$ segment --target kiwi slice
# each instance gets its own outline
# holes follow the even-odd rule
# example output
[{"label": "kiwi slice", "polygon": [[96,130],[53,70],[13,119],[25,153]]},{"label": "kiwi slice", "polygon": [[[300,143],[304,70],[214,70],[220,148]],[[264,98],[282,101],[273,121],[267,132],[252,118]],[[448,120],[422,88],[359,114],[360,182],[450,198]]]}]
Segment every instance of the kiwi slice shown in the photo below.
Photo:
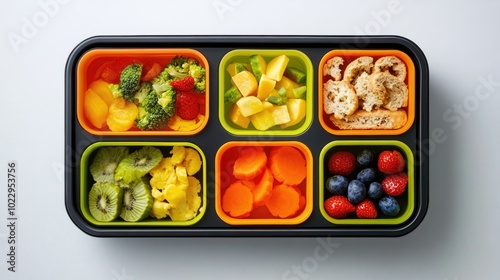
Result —
[{"label": "kiwi slice", "polygon": [[120,215],[120,211],[122,206],[123,191],[121,187],[114,183],[108,182],[96,182],[92,187],[89,193],[89,209],[91,214],[97,221],[104,222],[108,222],[112,221]]},{"label": "kiwi slice", "polygon": [[121,212],[120,217],[126,221],[133,222],[141,221],[149,215],[151,211],[153,203],[153,198],[151,192],[151,186],[148,184],[146,179],[141,179],[123,188],[123,204]]},{"label": "kiwi slice", "polygon": [[128,147],[103,147],[98,149],[97,153],[90,166],[90,172],[93,178],[97,182],[115,182],[114,177],[115,171],[120,161],[130,153]]},{"label": "kiwi slice", "polygon": [[145,175],[158,164],[163,158],[163,154],[158,148],[147,146],[135,151],[128,155],[120,161],[115,171],[114,180],[124,182],[122,183],[128,184],[136,180],[141,178]]}]

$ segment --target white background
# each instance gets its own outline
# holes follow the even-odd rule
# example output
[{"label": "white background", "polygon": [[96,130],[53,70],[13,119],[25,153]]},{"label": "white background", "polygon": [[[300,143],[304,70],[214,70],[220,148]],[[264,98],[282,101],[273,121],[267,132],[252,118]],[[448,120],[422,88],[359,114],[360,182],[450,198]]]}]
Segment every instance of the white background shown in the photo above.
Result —
[{"label": "white background", "polygon": [[[498,163],[499,110],[500,76],[499,1],[420,1],[398,0],[360,1],[262,1],[240,0],[156,1],[124,0],[120,1],[72,0],[11,1],[0,0],[0,136],[0,219],[0,279],[7,279],[198,279],[322,279],[497,279],[500,250]],[[339,238],[334,240],[337,247],[319,260],[314,253],[320,244],[316,238],[276,239],[254,238],[232,239],[101,239],[88,236],[71,223],[64,206],[64,187],[61,168],[64,158],[64,68],[68,55],[77,44],[91,35],[156,34],[212,34],[327,35],[392,34],[407,37],[419,45],[428,59],[430,70],[430,130],[445,134],[430,141],[430,206],[424,222],[409,235],[399,238]],[[7,163],[15,159],[19,164],[18,199],[18,261],[15,274],[7,271],[6,193]],[[47,10],[42,3],[57,3]],[[488,89],[481,80],[491,80]]]}]

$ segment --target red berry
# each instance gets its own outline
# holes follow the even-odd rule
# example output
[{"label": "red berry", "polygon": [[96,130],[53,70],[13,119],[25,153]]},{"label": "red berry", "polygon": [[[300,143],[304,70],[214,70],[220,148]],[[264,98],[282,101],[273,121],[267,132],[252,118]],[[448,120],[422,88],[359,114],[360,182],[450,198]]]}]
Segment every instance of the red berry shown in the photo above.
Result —
[{"label": "red berry", "polygon": [[324,202],[324,208],[328,215],[332,217],[333,218],[344,218],[348,215],[356,210],[356,207],[351,204],[345,196],[340,195],[336,195],[329,198]]},{"label": "red berry", "polygon": [[378,167],[379,171],[385,174],[394,174],[399,173],[403,171],[405,167],[405,161],[401,153],[395,150],[393,151],[389,151],[387,150],[380,153],[378,159]]},{"label": "red berry", "polygon": [[198,94],[193,92],[181,92],[177,94],[176,107],[176,111],[178,116],[185,120],[191,120],[195,119],[198,115],[199,111],[199,103]]},{"label": "red berry", "polygon": [[355,170],[356,166],[356,159],[355,155],[350,152],[346,151],[335,152],[329,159],[328,164],[328,169],[332,174],[339,175],[347,176],[351,174]]},{"label": "red berry", "polygon": [[170,84],[175,90],[184,92],[193,90],[195,83],[194,78],[191,76],[187,76],[178,80],[174,80],[170,82]]},{"label": "red berry", "polygon": [[383,179],[381,184],[384,191],[386,193],[391,196],[398,196],[402,194],[406,189],[406,188],[408,181],[407,175],[405,173],[402,173],[398,174],[390,175]]},{"label": "red berry", "polygon": [[358,218],[368,218],[372,219],[377,217],[377,211],[375,206],[371,200],[367,199],[365,199],[357,205],[356,210],[356,214]]}]

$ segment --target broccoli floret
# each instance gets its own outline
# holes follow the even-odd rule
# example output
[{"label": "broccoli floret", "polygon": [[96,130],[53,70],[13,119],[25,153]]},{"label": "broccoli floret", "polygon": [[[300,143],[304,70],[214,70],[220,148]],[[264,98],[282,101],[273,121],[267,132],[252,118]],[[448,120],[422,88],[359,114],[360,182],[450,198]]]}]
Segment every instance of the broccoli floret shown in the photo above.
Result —
[{"label": "broccoli floret", "polygon": [[139,89],[140,79],[142,71],[142,65],[136,63],[132,63],[123,69],[120,75],[120,88],[122,92],[123,97],[129,101],[133,102],[135,92]]},{"label": "broccoli floret", "polygon": [[234,86],[231,87],[231,88],[227,90],[224,94],[224,101],[227,103],[234,103],[242,97],[242,95],[238,89]]},{"label": "broccoli floret", "polygon": [[149,91],[144,97],[142,101],[138,106],[139,113],[136,121],[136,125],[139,129],[144,130],[160,130],[166,128],[170,119],[170,115],[167,114],[159,103],[159,96],[153,91]]},{"label": "broccoli floret", "polygon": [[123,96],[123,94],[120,88],[119,84],[109,84],[108,87],[111,91],[113,96],[115,99]]},{"label": "broccoli floret", "polygon": [[137,91],[134,96],[134,102],[137,104],[142,104],[145,98],[153,89],[151,82],[142,82],[140,85],[139,89]]},{"label": "broccoli floret", "polygon": [[175,114],[176,96],[176,92],[174,88],[170,86],[169,86],[167,90],[163,92],[159,95],[158,103],[162,108],[165,113],[170,117],[174,115]]},{"label": "broccoli floret", "polygon": [[[200,65],[198,61],[192,58],[188,58],[180,56],[176,56],[171,60],[157,77],[153,81],[153,87],[156,83],[158,87],[158,85],[168,81],[168,84],[171,80],[175,80],[183,78],[189,75],[193,77],[195,81],[195,91],[200,92],[205,92],[206,82],[206,70]],[[164,88],[160,87],[160,91],[164,91]],[[162,81],[162,83],[158,83],[158,81]]]}]

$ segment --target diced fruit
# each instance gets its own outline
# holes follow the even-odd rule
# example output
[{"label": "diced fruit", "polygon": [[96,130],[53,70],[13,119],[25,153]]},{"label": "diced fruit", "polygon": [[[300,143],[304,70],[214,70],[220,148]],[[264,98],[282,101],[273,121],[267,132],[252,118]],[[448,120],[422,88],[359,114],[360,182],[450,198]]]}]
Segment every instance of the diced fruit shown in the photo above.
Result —
[{"label": "diced fruit", "polygon": [[354,155],[350,152],[346,151],[339,151],[332,154],[328,161],[328,169],[330,173],[335,174],[346,176],[350,175],[355,169],[356,165],[356,159]]},{"label": "diced fruit", "polygon": [[108,114],[108,107],[101,97],[93,90],[89,89],[86,93],[84,97],[84,113],[86,117],[90,122],[94,126],[100,129],[106,121]]},{"label": "diced fruit", "polygon": [[226,71],[228,72],[231,77],[240,72],[243,71],[247,70],[247,71],[251,70],[250,66],[248,64],[240,63],[231,63],[226,67]]},{"label": "diced fruit", "polygon": [[301,87],[301,86],[290,79],[286,77],[284,77],[276,83],[275,88],[275,89],[279,90],[281,88],[285,88],[286,92],[286,97],[289,98],[296,98],[294,94],[293,89]]},{"label": "diced fruit", "polygon": [[272,110],[272,114],[274,122],[275,125],[288,123],[290,120],[290,116],[286,105],[281,105],[279,106],[274,106],[274,108]]},{"label": "diced fruit", "polygon": [[282,80],[283,74],[286,68],[289,61],[289,58],[285,55],[279,55],[281,56],[274,57],[267,65],[266,70],[265,72],[268,77],[277,81],[278,81]]},{"label": "diced fruit", "polygon": [[304,118],[306,114],[306,101],[303,99],[288,99],[286,103],[290,119],[290,121],[286,123],[281,125],[281,128],[286,128],[297,124],[301,122]]},{"label": "diced fruit", "polygon": [[257,93],[257,97],[262,101],[266,99],[274,88],[276,84],[276,81],[267,77],[265,74],[262,74],[260,80],[258,87]]},{"label": "diced fruit", "polygon": [[253,55],[249,57],[250,63],[250,65],[255,76],[258,81],[260,80],[262,75],[265,73],[266,73],[267,65],[266,61],[265,60],[262,56],[258,55]]},{"label": "diced fruit", "polygon": [[292,92],[295,98],[306,99],[307,86],[302,86],[297,88],[292,89]]},{"label": "diced fruit", "polygon": [[270,128],[275,125],[272,109],[265,109],[267,110],[262,110],[259,112],[250,116],[251,123],[252,123],[254,127],[258,130],[264,131],[269,129]]},{"label": "diced fruit", "polygon": [[306,73],[296,68],[291,67],[287,67],[283,75],[288,78],[299,84],[304,84],[306,81],[307,76]]},{"label": "diced fruit", "polygon": [[264,110],[263,104],[261,100],[254,96],[247,96],[239,99],[236,103],[241,113],[244,117],[247,117],[262,111]]},{"label": "diced fruit", "polygon": [[254,75],[250,72],[245,70],[245,71],[240,72],[231,77],[234,84],[238,89],[240,92],[244,97],[252,95],[255,95],[257,91],[258,85],[257,81]]},{"label": "diced fruit", "polygon": [[229,115],[230,120],[235,124],[243,128],[247,129],[250,122],[250,120],[249,118],[242,115],[237,105],[235,104],[233,104]]},{"label": "diced fruit", "polygon": [[100,79],[93,82],[89,85],[89,88],[95,91],[101,98],[106,104],[109,107],[113,101],[114,97],[110,89],[109,88],[109,84],[104,81]]}]

